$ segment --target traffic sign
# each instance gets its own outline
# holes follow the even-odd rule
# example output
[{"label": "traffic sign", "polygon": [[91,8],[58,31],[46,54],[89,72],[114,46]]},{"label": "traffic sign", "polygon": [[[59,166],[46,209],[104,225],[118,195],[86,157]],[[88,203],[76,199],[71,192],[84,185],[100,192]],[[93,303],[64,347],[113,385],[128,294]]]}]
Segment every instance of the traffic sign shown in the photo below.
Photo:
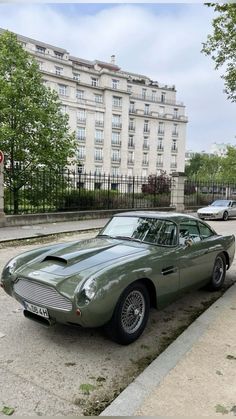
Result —
[{"label": "traffic sign", "polygon": [[4,162],[4,154],[0,149],[0,164]]}]

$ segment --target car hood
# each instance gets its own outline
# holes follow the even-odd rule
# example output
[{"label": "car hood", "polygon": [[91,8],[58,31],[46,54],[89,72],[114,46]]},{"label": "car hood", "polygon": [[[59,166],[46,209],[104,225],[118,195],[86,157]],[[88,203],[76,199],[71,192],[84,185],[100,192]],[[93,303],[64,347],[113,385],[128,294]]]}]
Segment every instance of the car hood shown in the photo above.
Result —
[{"label": "car hood", "polygon": [[[41,273],[50,274],[56,277],[70,277],[76,274],[80,275],[83,271],[88,270],[103,264],[112,264],[112,262],[118,259],[131,256],[132,257],[136,254],[144,251],[148,246],[138,243],[107,238],[98,238],[90,239],[63,245],[58,248],[58,246],[53,247],[47,252],[31,260],[16,273],[32,277],[35,279],[42,278]],[[48,275],[44,275],[46,280]]]},{"label": "car hood", "polygon": [[222,206],[216,206],[218,207],[211,206],[207,206],[209,207],[205,207],[198,210],[198,213],[211,213],[215,214],[228,209],[226,208],[228,207]]}]

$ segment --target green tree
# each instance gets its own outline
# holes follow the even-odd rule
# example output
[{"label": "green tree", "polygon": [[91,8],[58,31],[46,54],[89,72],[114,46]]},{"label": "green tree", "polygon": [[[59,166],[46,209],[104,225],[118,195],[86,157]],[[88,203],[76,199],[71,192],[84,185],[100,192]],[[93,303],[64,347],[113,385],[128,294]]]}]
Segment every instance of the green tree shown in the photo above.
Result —
[{"label": "green tree", "polygon": [[236,3],[217,4],[211,3],[206,4],[215,9],[213,10],[219,14],[214,18],[212,23],[213,29],[213,35],[208,35],[207,40],[203,45],[202,52],[206,55],[211,56],[211,57],[215,63],[215,69],[223,68],[226,72],[222,76],[225,82],[225,90],[228,96],[231,101],[236,101]]},{"label": "green tree", "polygon": [[42,167],[55,171],[66,166],[71,158],[76,154],[75,134],[69,132],[68,115],[64,115],[61,111],[61,104],[57,93],[44,85],[37,63],[29,53],[25,51],[13,33],[6,31],[0,37],[0,148],[5,154],[6,175],[5,180],[14,197],[14,213],[18,213],[19,197],[19,190],[27,184],[27,172],[33,174],[37,168]]},{"label": "green tree", "polygon": [[226,157],[222,159],[222,179],[227,182],[231,182],[235,184],[236,182],[236,148],[229,145]]},{"label": "green tree", "polygon": [[186,167],[185,172],[188,178],[190,179],[204,181],[212,181],[210,180],[220,181],[222,178],[222,163],[223,159],[221,157],[217,156],[202,155],[198,153],[190,159],[190,164]]}]

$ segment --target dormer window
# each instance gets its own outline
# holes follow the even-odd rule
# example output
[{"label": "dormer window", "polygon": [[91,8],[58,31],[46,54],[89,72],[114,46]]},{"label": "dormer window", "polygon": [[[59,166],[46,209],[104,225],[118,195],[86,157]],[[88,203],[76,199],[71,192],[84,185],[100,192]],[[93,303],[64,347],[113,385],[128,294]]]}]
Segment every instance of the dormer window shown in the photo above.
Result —
[{"label": "dormer window", "polygon": [[56,58],[63,59],[63,53],[56,51],[54,51],[54,54]]},{"label": "dormer window", "polygon": [[41,46],[36,45],[36,52],[41,54],[45,54],[46,50],[47,49]]}]

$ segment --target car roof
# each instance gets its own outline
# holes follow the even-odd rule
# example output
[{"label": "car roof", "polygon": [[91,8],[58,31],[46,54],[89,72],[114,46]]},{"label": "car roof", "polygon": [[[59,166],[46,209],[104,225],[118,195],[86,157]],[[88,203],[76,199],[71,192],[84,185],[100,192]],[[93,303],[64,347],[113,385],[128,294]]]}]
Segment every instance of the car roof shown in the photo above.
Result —
[{"label": "car roof", "polygon": [[155,218],[168,220],[176,222],[179,222],[189,220],[198,220],[198,218],[194,216],[188,214],[184,214],[175,212],[159,211],[131,211],[127,212],[124,212],[115,214],[115,216],[124,217],[138,217]]}]

